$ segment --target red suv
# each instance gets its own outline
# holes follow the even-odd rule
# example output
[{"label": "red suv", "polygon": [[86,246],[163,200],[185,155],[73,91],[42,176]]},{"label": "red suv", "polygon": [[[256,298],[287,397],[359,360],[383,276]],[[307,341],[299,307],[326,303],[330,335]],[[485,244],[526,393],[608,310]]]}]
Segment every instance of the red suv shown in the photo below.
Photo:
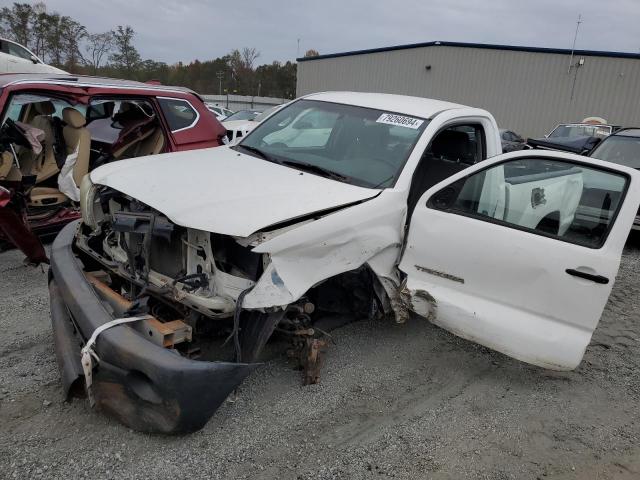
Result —
[{"label": "red suv", "polygon": [[221,146],[226,131],[197,94],[189,89],[98,77],[42,74],[6,74],[0,77],[0,242],[11,243],[20,248],[33,264],[48,261],[38,237],[49,240],[67,223],[78,218],[80,214],[77,204],[82,177],[96,167],[114,161],[169,152]]}]

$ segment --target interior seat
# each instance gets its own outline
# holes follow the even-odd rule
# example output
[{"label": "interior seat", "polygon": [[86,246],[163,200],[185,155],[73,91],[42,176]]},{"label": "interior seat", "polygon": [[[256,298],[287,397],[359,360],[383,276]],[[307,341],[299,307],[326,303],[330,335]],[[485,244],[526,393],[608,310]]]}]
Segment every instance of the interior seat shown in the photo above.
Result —
[{"label": "interior seat", "polygon": [[[140,153],[139,154],[142,144],[152,137],[154,133],[157,129],[148,129],[146,130],[140,129],[135,132],[135,135],[130,135],[131,139],[116,149],[113,153],[113,159],[135,158],[144,155]],[[123,141],[120,138],[119,142]]]},{"label": "interior seat", "polygon": [[61,191],[56,188],[50,187],[33,187],[30,193],[29,205],[39,207],[64,204],[69,200]]},{"label": "interior seat", "polygon": [[424,153],[414,173],[408,198],[408,222],[417,203],[423,194],[434,185],[467,167],[473,163],[473,145],[468,135],[464,132],[453,130],[444,130],[437,134],[431,144]]},{"label": "interior seat", "polygon": [[472,149],[471,142],[468,135],[464,132],[452,130],[446,130],[438,134],[432,143],[431,150],[432,156],[438,159],[453,162],[467,162]]},{"label": "interior seat", "polygon": [[76,162],[73,171],[73,177],[77,186],[81,185],[82,178],[88,173],[90,157],[91,135],[89,130],[85,127],[86,123],[85,117],[77,110],[68,106],[62,111],[63,119],[66,124],[63,130],[63,135],[65,140],[68,156],[77,150],[78,154]]},{"label": "interior seat", "polygon": [[165,144],[165,140],[164,135],[161,128],[157,127],[151,135],[141,142],[138,151],[138,156],[143,156],[159,154],[163,151]]},{"label": "interior seat", "polygon": [[18,181],[22,178],[22,174],[14,164],[13,154],[9,151],[5,151],[0,154],[0,180],[14,181]]},{"label": "interior seat", "polygon": [[54,148],[55,138],[53,120],[52,116],[55,111],[55,107],[51,101],[43,101],[32,104],[36,114],[28,123],[32,127],[43,130],[45,137],[42,143],[43,149],[41,153],[37,155],[30,150],[24,150],[19,158],[21,170],[24,175],[36,175],[36,183],[40,183],[57,174],[60,170],[55,159]]},{"label": "interior seat", "polygon": [[134,158],[159,152],[155,151],[164,145],[164,138],[159,138],[162,134],[157,121],[154,115],[150,116],[145,113],[140,106],[129,103],[123,103],[119,112],[113,118],[123,127],[116,141],[112,146],[112,154],[114,159]]},{"label": "interior seat", "polygon": [[[84,116],[77,110],[68,106],[62,111],[63,119],[66,124],[63,130],[63,134],[66,145],[66,151],[67,155],[74,154],[77,150],[77,157],[76,162],[73,168],[73,178],[77,186],[79,186],[83,177],[89,172],[90,148],[91,139],[89,130],[85,127],[86,121]],[[50,206],[66,202],[68,200],[66,196],[56,188],[39,187],[35,187],[31,190],[30,199],[30,204],[36,206]]]}]

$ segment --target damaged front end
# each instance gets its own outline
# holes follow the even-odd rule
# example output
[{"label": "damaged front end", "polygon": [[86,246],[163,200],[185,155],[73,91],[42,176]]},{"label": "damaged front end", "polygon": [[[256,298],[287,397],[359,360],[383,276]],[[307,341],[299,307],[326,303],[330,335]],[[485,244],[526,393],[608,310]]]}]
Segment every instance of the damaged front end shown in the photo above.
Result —
[{"label": "damaged front end", "polygon": [[[197,360],[197,351],[187,346],[193,334],[192,327],[175,315],[172,322],[161,321],[152,313],[149,318],[131,327],[123,324],[101,332],[94,349],[99,362],[92,373],[91,392],[97,408],[113,416],[126,425],[140,431],[170,433],[186,433],[202,428],[212,414],[253,369],[252,365],[234,362]],[[104,276],[100,270],[93,270],[91,261],[74,252],[73,242],[77,227],[76,221],[65,227],[56,239],[52,247],[51,279],[49,284],[52,320],[57,359],[67,397],[83,393],[84,376],[80,362],[80,348],[97,328],[117,318],[131,314],[135,309],[134,302],[117,293],[114,284],[109,285],[109,275]],[[161,307],[153,305],[154,314],[160,314]]]},{"label": "damaged front end", "polygon": [[[50,289],[52,319],[58,360],[66,393],[70,396],[87,392],[97,407],[136,430],[175,433],[189,432],[201,428],[224,400],[251,372],[268,340],[275,334],[289,343],[288,353],[302,370],[305,384],[318,382],[322,358],[330,339],[328,331],[356,317],[370,316],[378,312],[371,276],[365,269],[329,281],[309,294],[296,299],[287,294],[268,253],[255,253],[252,248],[267,237],[238,238],[179,226],[160,213],[132,198],[108,187],[94,186],[86,176],[81,189],[83,223],[75,222],[64,229],[53,244]],[[95,358],[87,376],[80,364],[80,348],[100,326],[112,321],[141,316],[140,320],[107,329],[99,335],[94,348]],[[271,296],[275,299],[270,306],[242,308],[258,283],[260,302]],[[346,304],[350,315],[343,317]],[[318,305],[324,315],[318,316]]]}]

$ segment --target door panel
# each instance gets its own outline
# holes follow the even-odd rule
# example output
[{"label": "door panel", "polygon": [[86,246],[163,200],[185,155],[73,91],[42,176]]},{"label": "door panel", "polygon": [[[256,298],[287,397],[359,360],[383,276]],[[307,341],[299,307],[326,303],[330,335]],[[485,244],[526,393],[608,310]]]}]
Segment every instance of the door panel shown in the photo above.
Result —
[{"label": "door panel", "polygon": [[420,199],[413,214],[400,269],[405,272],[413,310],[453,333],[527,362],[553,369],[573,369],[579,364],[611,291],[619,265],[621,253],[640,201],[639,175],[632,170],[567,154],[516,152],[491,159],[468,169],[433,187]]}]

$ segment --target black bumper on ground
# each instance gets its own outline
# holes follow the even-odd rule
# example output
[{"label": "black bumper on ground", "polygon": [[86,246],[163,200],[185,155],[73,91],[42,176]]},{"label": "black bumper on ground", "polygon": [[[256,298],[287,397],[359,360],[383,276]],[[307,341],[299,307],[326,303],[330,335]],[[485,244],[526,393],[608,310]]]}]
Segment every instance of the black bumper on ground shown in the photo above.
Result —
[{"label": "black bumper on ground", "polygon": [[[150,432],[185,433],[201,429],[227,396],[253,371],[254,365],[234,363],[195,361],[153,344],[128,325],[118,325],[101,333],[94,348],[101,361],[93,372],[92,392],[98,408],[135,430]],[[80,361],[80,347],[97,327],[114,318],[85,277],[81,264],[72,251],[72,245],[78,222],[66,225],[54,241],[51,252],[50,299],[55,348],[65,392],[68,396],[73,388],[84,383]]]}]

